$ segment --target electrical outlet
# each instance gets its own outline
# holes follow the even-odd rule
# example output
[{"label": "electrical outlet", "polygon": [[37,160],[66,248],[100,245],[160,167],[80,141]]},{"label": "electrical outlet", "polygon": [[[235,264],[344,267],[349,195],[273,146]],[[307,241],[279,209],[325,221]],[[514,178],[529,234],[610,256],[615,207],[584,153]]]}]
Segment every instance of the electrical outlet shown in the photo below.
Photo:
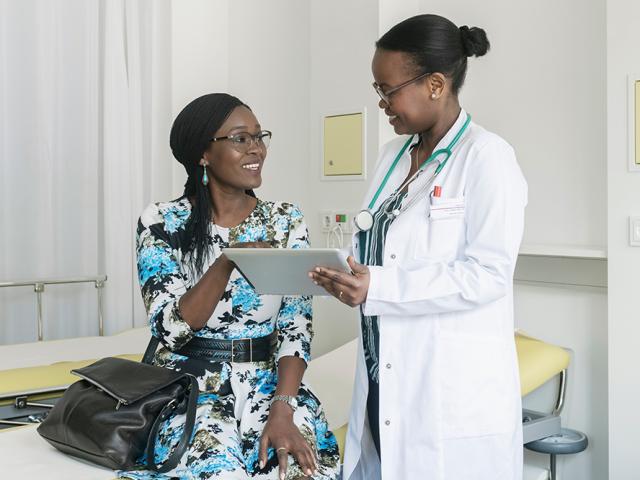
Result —
[{"label": "electrical outlet", "polygon": [[334,212],[334,220],[336,225],[340,225],[343,233],[348,234],[353,233],[354,229],[354,225],[353,220],[355,215],[354,211],[338,210]]},{"label": "electrical outlet", "polygon": [[319,213],[320,217],[319,218],[322,232],[327,233],[335,226],[335,216],[334,212],[330,211],[322,211]]}]

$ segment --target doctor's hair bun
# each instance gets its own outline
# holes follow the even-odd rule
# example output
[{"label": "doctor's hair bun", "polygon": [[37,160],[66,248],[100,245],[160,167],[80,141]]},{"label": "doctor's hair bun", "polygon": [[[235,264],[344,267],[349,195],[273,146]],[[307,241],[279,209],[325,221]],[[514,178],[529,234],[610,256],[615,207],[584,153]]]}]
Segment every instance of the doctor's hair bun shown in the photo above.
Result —
[{"label": "doctor's hair bun", "polygon": [[464,26],[460,28],[450,20],[442,16],[431,14],[424,14],[409,18],[395,25],[375,43],[378,49],[405,53],[408,61],[407,66],[417,76],[423,73],[442,73],[451,80],[451,90],[453,94],[457,95],[465,80],[467,68],[467,59],[471,56],[481,56],[487,53],[490,45],[485,31],[481,28]]},{"label": "doctor's hair bun", "polygon": [[490,44],[487,38],[486,32],[482,29],[477,27],[469,27],[465,25],[459,28],[464,49],[467,56],[470,57],[474,56],[479,57],[485,55],[490,48]]}]

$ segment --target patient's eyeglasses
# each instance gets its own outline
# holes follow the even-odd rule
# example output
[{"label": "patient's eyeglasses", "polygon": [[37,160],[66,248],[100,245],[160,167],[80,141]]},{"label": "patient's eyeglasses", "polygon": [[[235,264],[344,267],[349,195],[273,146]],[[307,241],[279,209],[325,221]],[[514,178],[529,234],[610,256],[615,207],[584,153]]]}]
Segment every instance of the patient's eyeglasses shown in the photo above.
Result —
[{"label": "patient's eyeglasses", "polygon": [[233,148],[241,153],[246,153],[251,147],[251,145],[255,143],[258,147],[264,150],[268,148],[272,134],[272,132],[267,130],[263,130],[255,134],[251,134],[248,132],[241,132],[236,134],[219,137],[210,138],[210,142],[214,142],[226,140],[230,141]]},{"label": "patient's eyeglasses", "polygon": [[385,92],[376,82],[373,82],[373,87],[381,99],[388,105],[390,105],[390,99],[391,95],[404,87],[413,83],[431,74],[431,72],[427,72],[422,74],[399,85],[390,89]]}]

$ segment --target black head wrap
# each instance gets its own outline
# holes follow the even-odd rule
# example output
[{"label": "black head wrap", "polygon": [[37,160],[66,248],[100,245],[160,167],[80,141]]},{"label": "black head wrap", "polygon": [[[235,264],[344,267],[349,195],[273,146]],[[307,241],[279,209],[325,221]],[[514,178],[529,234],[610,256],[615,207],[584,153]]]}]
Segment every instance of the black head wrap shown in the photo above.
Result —
[{"label": "black head wrap", "polygon": [[189,103],[178,115],[173,124],[170,135],[170,146],[174,156],[184,167],[188,176],[184,194],[190,196],[195,194],[196,188],[196,182],[202,177],[202,169],[198,167],[203,154],[208,147],[211,139],[235,108],[239,106],[246,106],[242,101],[231,95],[224,93],[215,93],[202,96]]},{"label": "black head wrap", "polygon": [[[170,134],[170,144],[174,157],[185,167],[188,177],[184,187],[184,195],[193,199],[192,212],[185,226],[186,240],[183,251],[190,254],[190,264],[194,274],[201,274],[208,259],[210,234],[209,230],[212,217],[212,202],[208,187],[202,184],[203,168],[199,165],[203,154],[209,146],[211,139],[236,107],[241,106],[249,107],[236,97],[223,93],[215,93],[202,96],[192,101],[179,113],[174,122]],[[254,195],[249,190],[247,194]]]}]

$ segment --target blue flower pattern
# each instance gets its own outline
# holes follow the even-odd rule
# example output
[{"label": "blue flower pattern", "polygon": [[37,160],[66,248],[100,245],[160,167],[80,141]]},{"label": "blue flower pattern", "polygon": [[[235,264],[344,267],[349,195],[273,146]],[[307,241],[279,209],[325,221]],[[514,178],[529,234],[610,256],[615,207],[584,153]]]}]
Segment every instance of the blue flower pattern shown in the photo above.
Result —
[{"label": "blue flower pattern", "polygon": [[165,230],[170,233],[175,233],[181,228],[183,228],[190,214],[190,210],[185,208],[179,204],[169,203],[166,208],[160,209],[160,211],[164,219]]},{"label": "blue flower pattern", "polygon": [[[196,428],[189,448],[177,468],[163,475],[145,470],[143,465],[133,471],[117,472],[119,477],[138,480],[178,478],[182,479],[235,478],[274,480],[278,478],[277,460],[273,448],[269,448],[267,466],[261,470],[257,464],[260,435],[268,414],[269,405],[277,385],[277,361],[284,356],[297,356],[309,361],[312,335],[312,319],[311,298],[290,296],[280,297],[258,295],[242,276],[234,271],[223,296],[206,326],[197,332],[192,330],[180,316],[179,298],[200,279],[191,278],[182,247],[187,244],[185,226],[191,214],[191,204],[185,197],[175,201],[148,206],[139,221],[137,234],[139,279],[153,334],[159,338],[163,346],[156,354],[155,364],[193,374],[197,377],[200,387]],[[245,221],[231,229],[215,227],[210,238],[210,264],[228,244],[252,241],[268,241],[276,248],[309,248],[308,235],[302,212],[293,205],[281,202],[264,202],[258,198],[256,207]],[[195,336],[230,339],[264,337],[278,328],[278,349],[269,361],[250,363],[216,363],[188,358],[172,353]],[[303,383],[298,393],[299,407],[294,416],[294,422],[318,454],[319,472],[313,479],[339,479],[339,453],[335,438],[330,431],[319,402],[308,386]],[[159,461],[165,460],[178,441],[183,427],[184,415],[177,415],[164,422],[156,446],[156,456]],[[294,460],[290,463],[288,477],[297,478],[304,475]]]},{"label": "blue flower pattern", "polygon": [[256,293],[256,292],[244,278],[238,278],[231,283],[232,287],[232,305],[241,307],[243,313],[247,314],[254,310],[256,310],[262,306],[261,296]]},{"label": "blue flower pattern", "polygon": [[172,257],[171,252],[153,245],[139,250],[138,259],[138,266],[139,280],[141,285],[145,284],[149,278],[175,274],[178,270],[178,266],[176,262]]}]

